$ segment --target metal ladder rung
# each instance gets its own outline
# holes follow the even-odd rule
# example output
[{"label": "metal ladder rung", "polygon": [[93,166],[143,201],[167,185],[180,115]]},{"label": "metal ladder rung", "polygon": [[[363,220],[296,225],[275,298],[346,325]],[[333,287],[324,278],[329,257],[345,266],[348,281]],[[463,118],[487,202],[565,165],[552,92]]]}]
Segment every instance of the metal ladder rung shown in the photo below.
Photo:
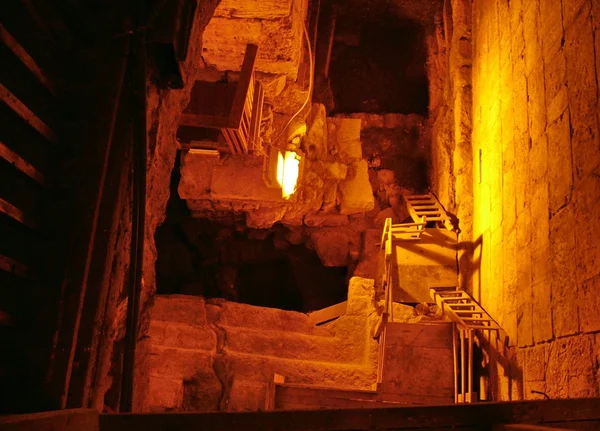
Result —
[{"label": "metal ladder rung", "polygon": [[462,320],[467,321],[474,321],[487,322],[491,322],[491,319],[489,318],[462,318]]},{"label": "metal ladder rung", "polygon": [[496,327],[490,326],[491,327],[472,325],[466,325],[466,328],[470,329],[487,330],[499,332],[500,330],[501,329]]},{"label": "metal ladder rung", "polygon": [[413,200],[433,200],[433,198],[431,195],[427,194],[428,195],[413,195],[407,196],[404,198],[408,201]]},{"label": "metal ladder rung", "polygon": [[483,312],[482,311],[474,310],[453,310],[455,314],[459,315],[474,314],[483,314]]},{"label": "metal ladder rung", "polygon": [[443,297],[445,295],[450,295],[448,294],[454,295],[458,294],[463,295],[464,291],[460,290],[455,290],[453,291],[447,290],[443,291],[436,291],[436,294]]}]

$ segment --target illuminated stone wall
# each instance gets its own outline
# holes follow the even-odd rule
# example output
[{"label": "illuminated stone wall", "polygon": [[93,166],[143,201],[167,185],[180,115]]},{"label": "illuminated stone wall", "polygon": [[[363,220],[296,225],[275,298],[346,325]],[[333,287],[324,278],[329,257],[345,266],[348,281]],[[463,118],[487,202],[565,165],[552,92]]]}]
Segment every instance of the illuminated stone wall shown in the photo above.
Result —
[{"label": "illuminated stone wall", "polygon": [[531,390],[546,392],[552,398],[600,395],[600,313],[600,153],[598,121],[598,83],[600,72],[600,1],[589,0],[474,0],[473,5],[473,63],[472,76],[473,98],[473,129],[472,140],[474,205],[473,238],[475,245],[473,279],[474,294],[507,331],[516,347],[514,360],[516,365],[512,383],[499,370],[499,383],[494,390],[504,398],[541,398]]}]

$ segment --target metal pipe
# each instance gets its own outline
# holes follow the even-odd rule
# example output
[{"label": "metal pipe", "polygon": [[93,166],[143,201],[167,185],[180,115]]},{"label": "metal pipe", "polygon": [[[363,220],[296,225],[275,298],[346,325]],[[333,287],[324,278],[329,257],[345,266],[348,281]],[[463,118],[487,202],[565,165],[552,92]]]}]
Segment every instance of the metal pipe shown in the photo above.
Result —
[{"label": "metal pipe", "polygon": [[142,282],[143,257],[145,225],[146,191],[147,128],[146,123],[146,41],[145,32],[142,28],[144,14],[143,1],[132,0],[132,17],[138,18],[132,21],[136,24],[132,37],[132,64],[130,68],[130,84],[132,88],[132,101],[131,108],[134,114],[133,119],[133,185],[132,230],[130,253],[130,273],[128,287],[128,295],[125,348],[123,363],[120,408],[120,412],[131,412],[133,405],[133,388],[135,355],[138,331],[138,323]]}]

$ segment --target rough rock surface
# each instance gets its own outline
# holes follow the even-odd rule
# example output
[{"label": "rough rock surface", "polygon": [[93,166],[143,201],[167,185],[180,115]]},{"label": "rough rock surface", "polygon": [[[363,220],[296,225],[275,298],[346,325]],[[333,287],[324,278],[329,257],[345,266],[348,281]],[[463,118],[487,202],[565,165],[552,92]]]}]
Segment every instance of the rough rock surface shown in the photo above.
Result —
[{"label": "rough rock surface", "polygon": [[203,36],[203,48],[202,57],[207,64],[221,71],[232,70],[236,71],[240,69],[247,44],[252,43],[259,45],[259,50],[256,65],[256,71],[286,76],[295,81],[302,51],[303,36],[302,31],[302,23],[306,16],[307,4],[306,0],[286,0],[282,1],[270,0],[263,1],[248,0],[240,2],[223,1],[216,10]]},{"label": "rough rock surface", "polygon": [[356,389],[369,389],[375,380],[377,357],[377,344],[370,336],[378,317],[374,307],[374,281],[355,277],[350,280],[347,313],[326,328],[314,326],[307,315],[279,310],[257,307],[220,300],[206,301],[202,298],[177,295],[157,296],[152,312],[150,329],[148,333],[150,346],[146,362],[150,376],[150,390],[145,398],[142,411],[256,411],[262,408],[268,383],[275,373],[284,375],[287,382]]}]

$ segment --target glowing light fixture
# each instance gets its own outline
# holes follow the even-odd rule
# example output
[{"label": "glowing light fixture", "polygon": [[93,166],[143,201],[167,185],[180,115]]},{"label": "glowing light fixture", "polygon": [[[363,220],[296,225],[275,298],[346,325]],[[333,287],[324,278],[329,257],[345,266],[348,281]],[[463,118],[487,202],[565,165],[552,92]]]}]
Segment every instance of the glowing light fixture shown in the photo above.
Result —
[{"label": "glowing light fixture", "polygon": [[286,151],[285,154],[278,152],[277,171],[277,180],[282,189],[282,194],[283,198],[288,199],[295,193],[300,170],[300,155],[293,151]]}]

